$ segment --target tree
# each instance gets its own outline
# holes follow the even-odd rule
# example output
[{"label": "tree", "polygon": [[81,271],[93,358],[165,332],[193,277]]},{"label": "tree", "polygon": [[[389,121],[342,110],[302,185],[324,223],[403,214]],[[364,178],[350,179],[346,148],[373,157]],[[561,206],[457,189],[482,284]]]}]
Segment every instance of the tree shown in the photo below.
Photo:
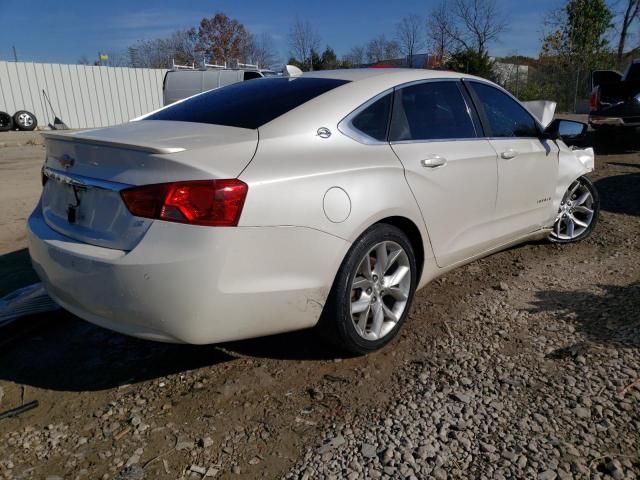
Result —
[{"label": "tree", "polygon": [[640,18],[640,0],[627,0],[627,4],[623,14],[622,23],[619,36],[617,51],[617,58],[620,62],[623,58],[625,46],[629,32],[629,28],[636,19]]},{"label": "tree", "polygon": [[314,71],[315,70],[321,70],[322,68],[321,58],[317,51],[314,49],[311,50],[310,59],[310,70]]},{"label": "tree", "polygon": [[197,29],[193,28],[175,31],[168,39],[168,48],[175,62],[180,64],[197,63],[202,59],[203,52],[198,49],[199,33]]},{"label": "tree", "polygon": [[338,69],[339,63],[337,57],[334,50],[329,46],[327,46],[322,54],[320,58],[320,69],[327,70]]},{"label": "tree", "polygon": [[476,49],[465,49],[453,53],[447,60],[445,64],[447,68],[460,72],[475,75],[492,80],[496,80],[493,69],[493,62],[490,58],[487,52],[478,53]]},{"label": "tree", "polygon": [[249,40],[247,44],[244,58],[250,63],[258,64],[261,68],[267,68],[277,62],[277,54],[275,53],[275,49],[273,39],[268,33],[263,33],[258,36],[249,34]]},{"label": "tree", "polygon": [[344,66],[361,67],[365,62],[366,55],[365,54],[365,48],[361,46],[355,46],[342,58]]},{"label": "tree", "polygon": [[291,56],[287,62],[288,66],[289,65],[295,66],[301,69],[305,68],[304,67],[303,63],[299,60],[292,56],[292,58]]},{"label": "tree", "polygon": [[409,67],[413,67],[413,56],[421,49],[425,46],[423,27],[423,19],[416,14],[403,17],[400,22],[396,25],[396,37],[401,53],[407,57],[407,62]]},{"label": "tree", "polygon": [[249,41],[249,36],[244,26],[238,20],[230,18],[222,13],[216,13],[215,17],[207,18],[203,18],[200,23],[198,31],[198,50],[203,52],[207,60],[222,63],[230,63],[234,61],[244,60],[243,55],[246,51],[246,48]]},{"label": "tree", "polygon": [[604,0],[568,0],[562,9],[553,13],[547,23],[551,26],[552,30],[544,39],[542,50],[543,55],[556,56],[569,63],[581,65],[591,65],[608,52],[609,43],[606,37],[607,32],[611,26],[613,15]]},{"label": "tree", "polygon": [[499,38],[500,34],[506,29],[508,22],[507,18],[502,9],[498,7],[495,0],[455,0],[451,14],[453,22],[448,27],[447,33],[458,46],[465,50],[475,49],[479,56],[487,52],[488,43]]},{"label": "tree", "polygon": [[183,30],[178,30],[166,38],[160,38],[145,40],[140,40],[128,47],[127,64],[134,67],[157,68],[166,68],[171,67],[174,62],[178,64],[196,64],[202,61],[203,57],[202,53],[198,49],[198,31],[194,28]]},{"label": "tree", "polygon": [[302,69],[313,69],[313,63],[311,60],[311,52],[319,50],[320,36],[308,20],[303,21],[300,17],[296,17],[289,33],[289,43],[291,50],[291,56],[300,60],[304,68]]},{"label": "tree", "polygon": [[400,54],[400,49],[398,43],[391,40],[387,40],[384,34],[382,34],[377,37],[369,41],[366,46],[366,56],[368,63],[377,63],[386,60],[396,59]]},{"label": "tree", "polygon": [[444,0],[431,11],[427,18],[427,37],[430,47],[441,60],[447,57],[452,50],[454,42],[449,32],[454,30],[453,25],[453,21],[446,0]]},{"label": "tree", "polygon": [[543,42],[539,68],[546,72],[546,79],[556,87],[554,98],[562,109],[569,110],[577,106],[578,99],[588,97],[591,89],[589,75],[592,70],[610,67],[613,57],[607,38],[607,33],[610,27],[613,16],[604,0],[567,0],[562,8],[551,13],[546,22],[548,32]]}]

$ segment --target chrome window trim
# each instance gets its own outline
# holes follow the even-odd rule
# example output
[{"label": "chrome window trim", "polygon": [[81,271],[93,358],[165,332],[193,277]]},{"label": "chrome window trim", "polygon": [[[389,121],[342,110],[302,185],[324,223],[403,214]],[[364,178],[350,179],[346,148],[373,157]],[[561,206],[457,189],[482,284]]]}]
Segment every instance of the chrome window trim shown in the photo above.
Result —
[{"label": "chrome window trim", "polygon": [[388,94],[393,94],[394,88],[389,88],[366,101],[346,116],[338,123],[337,127],[340,132],[346,136],[362,144],[369,145],[388,145],[388,140],[379,140],[372,137],[359,130],[353,126],[352,122],[354,118],[371,105]]},{"label": "chrome window trim", "polygon": [[81,175],[55,170],[45,166],[42,170],[43,175],[50,179],[55,180],[61,183],[67,184],[80,189],[98,189],[116,192],[119,192],[133,185],[92,178]]},{"label": "chrome window trim", "polygon": [[[448,142],[480,140],[494,141],[501,140],[527,139],[534,140],[542,140],[538,137],[504,137],[482,136],[463,138],[428,139],[420,140],[381,141],[367,135],[355,128],[351,122],[357,115],[377,100],[390,93],[395,94],[396,91],[406,87],[429,82],[451,82],[462,83],[466,82],[470,83],[474,82],[484,84],[494,88],[504,93],[521,106],[531,117],[542,132],[544,128],[537,118],[529,112],[529,111],[518,99],[505,89],[498,85],[482,79],[469,77],[445,77],[441,78],[435,78],[414,80],[397,85],[382,92],[373,97],[358,107],[346,116],[338,123],[337,127],[340,132],[346,136],[362,144],[369,145],[389,145],[415,143]],[[474,120],[466,97],[461,94],[464,103],[476,134],[478,134],[477,126]]]},{"label": "chrome window trim", "polygon": [[455,138],[435,139],[413,140],[407,140],[393,141],[388,143],[391,145],[396,145],[416,143],[416,144],[429,143],[454,142],[472,141],[485,140],[489,140],[484,137],[467,137],[465,138]]}]

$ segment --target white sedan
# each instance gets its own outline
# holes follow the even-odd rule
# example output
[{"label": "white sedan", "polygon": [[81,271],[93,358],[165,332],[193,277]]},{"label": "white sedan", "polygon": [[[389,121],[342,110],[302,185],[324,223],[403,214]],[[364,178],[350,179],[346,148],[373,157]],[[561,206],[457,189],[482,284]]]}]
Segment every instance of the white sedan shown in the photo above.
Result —
[{"label": "white sedan", "polygon": [[67,310],[92,323],[130,335],[151,340],[200,344],[228,341],[318,326],[326,336],[351,352],[365,353],[382,347],[394,337],[406,319],[416,290],[449,270],[512,245],[534,239],[573,243],[588,236],[597,222],[599,203],[597,192],[585,174],[593,169],[593,149],[571,149],[559,138],[564,134],[580,137],[585,125],[556,120],[545,128],[529,110],[497,85],[476,77],[441,71],[390,69],[363,69],[316,72],[244,82],[200,94],[121,126],[71,133],[47,133],[42,198],[28,221],[30,254],[35,268],[52,298]]}]

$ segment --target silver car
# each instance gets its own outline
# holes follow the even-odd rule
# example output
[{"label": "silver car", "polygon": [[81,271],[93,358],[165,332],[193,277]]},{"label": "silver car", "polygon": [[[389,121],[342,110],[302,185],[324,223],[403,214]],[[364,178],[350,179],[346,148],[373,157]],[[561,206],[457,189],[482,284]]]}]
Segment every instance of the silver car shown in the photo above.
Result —
[{"label": "silver car", "polygon": [[559,137],[578,139],[585,125],[561,120],[544,126],[510,94],[486,80],[450,72],[394,69],[366,69],[315,72],[236,84],[203,93],[121,126],[81,132],[45,134],[47,147],[42,198],[29,220],[29,247],[34,266],[52,298],[69,311],[86,320],[129,335],[153,340],[199,344],[227,341],[313,327],[349,351],[363,354],[388,344],[406,320],[415,291],[449,270],[531,238],[571,243],[589,236],[598,218],[599,196],[586,174],[594,168],[593,149],[570,149]]}]

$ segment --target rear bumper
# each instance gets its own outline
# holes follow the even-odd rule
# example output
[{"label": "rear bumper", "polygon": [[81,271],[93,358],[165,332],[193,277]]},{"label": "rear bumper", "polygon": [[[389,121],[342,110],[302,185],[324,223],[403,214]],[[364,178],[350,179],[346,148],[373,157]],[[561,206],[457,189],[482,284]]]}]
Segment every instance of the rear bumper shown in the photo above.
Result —
[{"label": "rear bumper", "polygon": [[600,115],[594,114],[589,115],[589,124],[594,127],[625,127],[632,128],[640,126],[640,120],[638,120],[639,117],[628,118],[622,117]]},{"label": "rear bumper", "polygon": [[313,326],[318,320],[335,275],[350,245],[346,241],[313,229],[293,227],[251,227],[219,228],[201,227],[155,221],[139,244],[128,252],[99,247],[76,241],[58,234],[45,223],[38,206],[28,221],[29,249],[34,267],[52,298],[66,309],[91,323],[129,335],[150,340],[197,344],[207,344],[284,332]]}]

